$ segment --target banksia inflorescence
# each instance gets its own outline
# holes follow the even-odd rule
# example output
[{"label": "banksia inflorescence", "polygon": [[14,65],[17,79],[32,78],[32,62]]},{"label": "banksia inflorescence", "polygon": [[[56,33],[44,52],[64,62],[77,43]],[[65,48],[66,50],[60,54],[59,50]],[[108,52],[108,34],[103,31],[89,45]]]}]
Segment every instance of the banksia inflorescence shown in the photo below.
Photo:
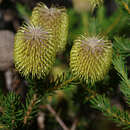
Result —
[{"label": "banksia inflorescence", "polygon": [[93,11],[96,6],[100,6],[103,2],[103,0],[72,0],[73,2],[74,8],[79,12],[85,11],[89,11],[89,10]]},{"label": "banksia inflorescence", "polygon": [[46,76],[49,72],[51,68],[54,63],[56,55],[56,53],[64,49],[66,44],[68,32],[68,16],[65,9],[64,8],[60,9],[56,8],[50,8],[50,9],[45,5],[43,3],[39,3],[34,9],[31,16],[29,24],[24,24],[18,31],[15,37],[14,54],[14,62],[17,70],[26,77],[30,76],[31,74],[32,78],[42,78]]},{"label": "banksia inflorescence", "polygon": [[15,37],[14,52],[14,60],[16,69],[22,74],[26,77],[30,76],[31,74],[32,78],[36,78],[34,77],[40,78],[45,77],[49,72],[55,60],[55,56],[56,54],[55,49],[56,51],[56,46],[53,41],[52,38],[51,30],[49,30],[44,27],[44,28],[40,25],[36,25],[32,22],[28,24],[25,24],[20,28]]},{"label": "banksia inflorescence", "polygon": [[34,9],[32,13],[31,21],[33,21],[36,25],[37,23],[41,24],[41,26],[49,28],[47,29],[52,29],[52,32],[55,40],[54,40],[56,45],[57,43],[57,52],[60,52],[64,50],[67,40],[68,30],[68,16],[65,8],[59,8],[53,7],[49,8],[44,4],[40,2],[41,3],[38,3],[36,7]]},{"label": "banksia inflorescence", "polygon": [[86,34],[84,34],[76,39],[72,48],[70,55],[70,66],[73,73],[76,76],[80,79],[86,81],[88,84],[89,80],[92,84],[96,82],[97,81],[102,80],[108,71],[111,63],[112,57],[112,43],[104,38],[105,37],[98,36],[100,35],[94,36],[89,36]]}]

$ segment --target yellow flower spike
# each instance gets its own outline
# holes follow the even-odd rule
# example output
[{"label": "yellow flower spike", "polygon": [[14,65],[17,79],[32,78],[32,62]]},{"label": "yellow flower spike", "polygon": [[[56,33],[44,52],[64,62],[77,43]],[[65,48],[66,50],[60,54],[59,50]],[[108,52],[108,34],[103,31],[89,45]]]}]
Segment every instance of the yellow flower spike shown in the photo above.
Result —
[{"label": "yellow flower spike", "polygon": [[56,45],[51,41],[53,41],[52,38],[51,30],[46,29],[39,25],[35,25],[32,23],[28,23],[30,24],[24,24],[18,31],[15,37],[14,50],[14,61],[16,69],[23,75],[27,78],[30,74],[32,77],[33,78],[39,78],[37,79],[43,78],[48,74],[55,60],[56,51]]},{"label": "yellow flower spike", "polygon": [[71,51],[70,56],[70,67],[72,71],[72,72],[75,76],[79,77],[80,80],[82,80],[86,81],[87,84],[89,81],[93,84],[97,81],[98,81],[102,80],[107,73],[109,69],[112,59],[112,43],[104,38],[105,37],[98,36],[100,35],[94,36],[89,36],[86,34],[83,35],[78,37],[74,42],[74,44]]},{"label": "yellow flower spike", "polygon": [[72,0],[73,2],[74,7],[76,11],[80,12],[87,11],[93,11],[94,10],[96,6],[100,6],[103,2],[103,0]]},{"label": "yellow flower spike", "polygon": [[32,21],[36,24],[39,23],[44,27],[45,26],[49,28],[47,29],[52,29],[52,32],[54,36],[54,41],[56,45],[57,43],[57,52],[60,52],[64,50],[67,42],[68,28],[68,20],[69,22],[67,12],[65,8],[59,8],[53,7],[49,8],[44,4],[41,2],[39,3],[38,3],[36,7],[33,10],[31,20]]}]

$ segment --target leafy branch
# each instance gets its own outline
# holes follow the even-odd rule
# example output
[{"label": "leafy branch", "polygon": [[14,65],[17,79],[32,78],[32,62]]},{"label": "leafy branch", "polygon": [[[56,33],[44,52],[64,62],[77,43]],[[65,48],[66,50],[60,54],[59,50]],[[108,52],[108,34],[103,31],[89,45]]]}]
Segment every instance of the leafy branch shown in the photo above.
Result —
[{"label": "leafy branch", "polygon": [[34,90],[35,86],[34,87],[35,83],[35,82],[32,81],[32,83],[30,80],[29,84],[29,88],[30,88],[26,96],[26,100],[25,104],[26,105],[22,104],[22,107],[24,111],[23,118],[22,118],[24,126],[26,126],[28,122],[35,118],[38,111],[39,111],[38,107],[41,102],[40,97],[41,96],[38,96],[36,92],[38,91],[35,92],[35,88]]},{"label": "leafy branch", "polygon": [[26,125],[28,120],[31,118],[32,110],[33,110],[35,105],[36,105],[37,101],[37,96],[38,95],[34,94],[31,100],[30,101],[30,102],[27,107],[26,113],[24,117],[24,122],[23,120],[24,124],[25,125]]},{"label": "leafy branch", "polygon": [[124,64],[123,58],[120,56],[116,56],[113,60],[113,64],[115,68],[119,74],[119,76],[120,76],[122,80],[120,89],[125,96],[127,100],[127,102],[130,106],[130,80],[128,78],[127,70]]},{"label": "leafy branch", "polygon": [[120,54],[121,56],[126,57],[130,56],[130,44],[129,43],[130,39],[128,38],[118,37],[114,37],[114,51],[116,54]]},{"label": "leafy branch", "polygon": [[128,12],[130,15],[130,10],[127,3],[123,1],[122,2],[122,3],[124,7]]},{"label": "leafy branch", "polygon": [[130,128],[130,117],[128,112],[125,112],[119,109],[115,106],[111,106],[109,99],[104,96],[100,95],[97,95],[96,98],[94,98],[91,100],[90,101],[92,105],[92,107],[96,109],[101,111],[105,116],[112,120],[116,123],[119,125],[117,126],[122,126],[127,129]]},{"label": "leafy branch", "polygon": [[5,126],[7,128],[12,129],[17,127],[21,125],[22,116],[23,114],[23,110],[21,108],[21,100],[20,96],[17,95],[13,92],[9,92],[7,96],[2,95],[1,98],[1,103],[0,103],[2,108],[2,112],[0,118],[0,122],[2,123],[2,127]]}]

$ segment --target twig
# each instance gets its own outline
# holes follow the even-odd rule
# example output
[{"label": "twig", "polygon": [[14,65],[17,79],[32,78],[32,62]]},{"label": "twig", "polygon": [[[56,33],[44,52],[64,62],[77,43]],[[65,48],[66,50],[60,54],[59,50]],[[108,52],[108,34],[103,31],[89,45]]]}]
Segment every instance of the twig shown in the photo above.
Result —
[{"label": "twig", "polygon": [[82,20],[84,28],[84,33],[86,30],[87,28],[88,30],[88,24],[89,26],[88,21],[88,17],[86,11],[85,13],[81,13]]},{"label": "twig", "polygon": [[117,18],[116,18],[114,22],[110,25],[106,31],[105,33],[104,31],[104,35],[107,35],[110,31],[111,33],[111,31],[119,22],[121,18],[121,11],[119,15]]},{"label": "twig", "polygon": [[50,104],[47,104],[46,107],[52,114],[55,118],[56,120],[60,125],[63,129],[64,130],[69,130],[69,129],[61,119],[56,113],[54,109],[52,108]]},{"label": "twig", "polygon": [[37,121],[39,129],[40,130],[44,130],[45,128],[45,114],[43,112],[39,112],[38,115]]},{"label": "twig", "polygon": [[121,119],[119,120],[124,123],[125,124],[126,124],[130,125],[130,121],[124,119],[120,116],[117,115],[119,114],[113,113],[112,113],[110,109],[107,109],[106,112],[110,114],[111,115],[113,115],[111,116],[117,119]]},{"label": "twig", "polygon": [[77,122],[78,124],[78,120],[77,117],[74,121],[70,130],[76,130]]},{"label": "twig", "polygon": [[130,15],[130,10],[127,4],[126,4],[123,0],[122,3],[125,8],[128,12]]},{"label": "twig", "polygon": [[9,126],[5,126],[2,124],[0,124],[0,129],[4,129],[3,130],[7,127]]},{"label": "twig", "polygon": [[10,69],[9,68],[6,72],[5,70],[5,74],[6,86],[9,91],[13,91],[12,84],[12,75],[13,75]]},{"label": "twig", "polygon": [[0,105],[0,111],[3,115],[4,114],[4,110]]},{"label": "twig", "polygon": [[91,96],[85,98],[88,102],[89,100],[95,98],[97,95],[97,93],[89,88],[82,86],[86,91],[89,91],[87,92],[91,94]]},{"label": "twig", "polygon": [[72,82],[72,81],[77,79],[77,76],[74,77],[70,79],[65,81],[59,85],[57,86],[52,87],[54,88],[50,88],[53,90],[57,90],[59,88]]},{"label": "twig", "polygon": [[24,117],[24,124],[26,124],[28,119],[30,118],[30,114],[32,111],[32,109],[36,102],[37,98],[36,94],[34,94],[30,103],[28,107],[28,109],[25,116]]},{"label": "twig", "polygon": [[86,88],[87,91],[92,94],[90,97],[86,97],[86,100],[89,101],[91,99],[95,98],[97,94],[96,92],[88,88]]}]

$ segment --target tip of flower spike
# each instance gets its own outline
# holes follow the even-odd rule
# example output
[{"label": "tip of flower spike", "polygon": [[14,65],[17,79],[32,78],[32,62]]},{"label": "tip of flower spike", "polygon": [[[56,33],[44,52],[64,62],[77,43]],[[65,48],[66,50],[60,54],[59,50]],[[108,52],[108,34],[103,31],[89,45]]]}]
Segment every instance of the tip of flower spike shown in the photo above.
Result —
[{"label": "tip of flower spike", "polygon": [[76,11],[80,12],[87,11],[93,11],[94,10],[96,6],[100,6],[103,2],[103,0],[72,0],[73,2],[74,7]]},{"label": "tip of flower spike", "polygon": [[[41,16],[41,19],[45,19],[43,18],[47,19],[45,18],[52,19],[51,17],[56,18],[58,18],[55,16],[59,16],[64,12],[66,12],[66,9],[64,8],[59,8],[53,7],[49,8],[43,3],[41,2],[37,4],[37,6],[33,9],[32,16],[31,20],[32,18],[32,20],[37,16],[39,15],[39,19]],[[47,20],[46,22],[48,22]]]},{"label": "tip of flower spike", "polygon": [[27,40],[32,40],[45,39],[49,36],[47,35],[51,36],[51,34],[50,30],[48,30],[39,25],[35,25],[32,23],[27,23],[26,25],[25,23],[23,27],[21,27],[22,32],[23,30],[24,38]]},{"label": "tip of flower spike", "polygon": [[41,26],[46,27],[49,29],[52,29],[52,31],[54,39],[53,39],[55,43],[56,45],[57,43],[57,52],[60,52],[64,50],[65,48],[65,46],[67,42],[68,28],[68,24],[69,22],[67,13],[65,8],[59,8],[53,7],[49,8],[43,3],[39,3],[33,10],[31,20],[32,21],[35,23],[36,26],[39,22]]},{"label": "tip of flower spike", "polygon": [[97,36],[89,36],[85,34],[84,35],[77,38],[74,42],[74,44],[71,51],[70,56],[70,66],[72,71],[74,75],[79,77],[81,80],[85,80],[88,84],[89,80],[90,80],[91,83],[95,83],[97,81],[102,80],[108,71],[111,63],[112,57],[112,43],[104,38],[105,37]]},{"label": "tip of flower spike", "polygon": [[15,37],[14,52],[14,60],[16,69],[23,75],[26,77],[30,76],[31,74],[32,78],[38,77],[36,78],[42,78],[46,76],[49,72],[54,62],[56,53],[55,51],[56,47],[53,43],[52,40],[52,36],[50,30],[46,29],[41,26],[37,25],[35,25],[32,23],[27,23],[29,24],[24,24],[18,31]]}]

